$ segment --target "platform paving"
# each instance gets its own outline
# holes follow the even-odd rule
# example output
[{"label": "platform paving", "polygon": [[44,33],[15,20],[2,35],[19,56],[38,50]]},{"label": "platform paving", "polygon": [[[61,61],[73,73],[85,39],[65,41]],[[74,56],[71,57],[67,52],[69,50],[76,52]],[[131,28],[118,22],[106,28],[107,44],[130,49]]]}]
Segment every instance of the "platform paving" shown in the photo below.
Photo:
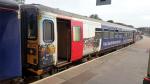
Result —
[{"label": "platform paving", "polygon": [[150,47],[150,38],[144,36],[144,38],[136,43],[124,48],[108,54],[102,57],[95,59],[91,61],[74,67],[59,73],[43,79],[35,82],[32,84],[142,84],[142,81],[147,71],[148,55],[148,50]]}]

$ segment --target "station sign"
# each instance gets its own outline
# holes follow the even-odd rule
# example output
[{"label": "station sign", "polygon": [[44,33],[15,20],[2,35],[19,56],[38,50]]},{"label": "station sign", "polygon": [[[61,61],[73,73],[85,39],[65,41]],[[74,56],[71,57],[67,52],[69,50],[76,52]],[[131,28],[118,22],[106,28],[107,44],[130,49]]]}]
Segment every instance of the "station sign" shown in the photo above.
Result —
[{"label": "station sign", "polygon": [[110,5],[111,4],[111,0],[97,0],[96,2],[96,6],[105,5]]}]

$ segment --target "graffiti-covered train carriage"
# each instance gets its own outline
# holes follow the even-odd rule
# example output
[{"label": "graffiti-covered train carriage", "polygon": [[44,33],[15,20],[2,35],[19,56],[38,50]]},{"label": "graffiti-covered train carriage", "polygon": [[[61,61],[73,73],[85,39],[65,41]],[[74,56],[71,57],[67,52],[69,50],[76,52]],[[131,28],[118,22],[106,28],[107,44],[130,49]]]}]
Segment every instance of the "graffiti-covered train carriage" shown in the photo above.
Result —
[{"label": "graffiti-covered train carriage", "polygon": [[[108,50],[116,49],[120,46],[122,46],[136,42],[135,41],[135,37],[136,29],[111,23],[106,22],[94,19],[79,15],[63,11],[58,9],[52,8],[37,4],[25,5],[21,5],[19,8],[15,3],[16,9],[12,9],[6,6],[0,6],[0,44],[0,65],[4,65],[0,69],[0,80],[5,80],[2,78],[8,79],[21,76],[23,77],[27,75],[39,75],[39,76],[48,72],[53,72],[55,69],[75,62],[81,60],[91,54],[97,53]],[[12,73],[12,76],[7,75]],[[33,74],[27,74],[31,72]],[[14,5],[13,3],[9,5]],[[6,67],[9,65],[11,67]],[[2,1],[6,3],[8,2]]]}]

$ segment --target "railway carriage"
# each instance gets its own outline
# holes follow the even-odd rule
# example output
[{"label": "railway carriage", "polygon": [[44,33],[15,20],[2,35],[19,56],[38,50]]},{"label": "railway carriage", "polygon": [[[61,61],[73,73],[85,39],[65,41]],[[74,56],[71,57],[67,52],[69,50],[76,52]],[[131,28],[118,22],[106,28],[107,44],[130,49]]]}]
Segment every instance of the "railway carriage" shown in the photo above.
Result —
[{"label": "railway carriage", "polygon": [[76,61],[80,60],[88,55],[96,52],[100,52],[101,50],[110,49],[119,45],[122,45],[130,42],[127,41],[128,39],[127,35],[131,37],[134,37],[130,35],[128,35],[129,31],[132,33],[134,32],[130,31],[131,28],[126,27],[97,20],[71,13],[60,10],[36,4],[31,4],[33,5],[23,5],[21,6],[22,28],[22,32],[26,32],[22,34],[22,46],[23,48],[22,53],[23,51],[22,57],[23,55],[24,68],[28,69],[28,70],[37,74],[38,75],[40,75],[54,68],[55,67],[60,67]]}]

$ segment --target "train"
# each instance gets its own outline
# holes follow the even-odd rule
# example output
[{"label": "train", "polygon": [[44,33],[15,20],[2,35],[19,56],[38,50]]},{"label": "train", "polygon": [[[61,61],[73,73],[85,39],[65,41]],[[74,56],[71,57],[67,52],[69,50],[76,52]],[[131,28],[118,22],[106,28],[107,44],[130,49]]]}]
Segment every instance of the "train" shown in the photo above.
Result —
[{"label": "train", "polygon": [[55,69],[62,67],[75,62],[80,61],[90,56],[90,55],[111,50],[117,49],[122,46],[128,45],[136,42],[136,34],[137,30],[133,28],[125,26],[107,22],[72,13],[68,12],[55,8],[53,8],[38,4],[30,4],[18,5],[17,3],[8,1],[0,1],[0,67],[1,65],[0,72],[0,81],[16,78],[22,78],[27,76],[25,75],[36,75],[40,76],[48,72],[55,72]]}]

